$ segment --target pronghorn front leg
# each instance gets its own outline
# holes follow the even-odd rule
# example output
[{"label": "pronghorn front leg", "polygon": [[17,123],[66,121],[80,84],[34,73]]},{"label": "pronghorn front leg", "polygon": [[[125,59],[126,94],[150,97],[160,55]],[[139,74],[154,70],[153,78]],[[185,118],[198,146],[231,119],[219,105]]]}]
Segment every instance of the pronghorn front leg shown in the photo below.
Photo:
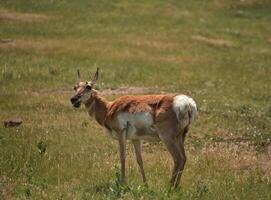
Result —
[{"label": "pronghorn front leg", "polygon": [[126,128],[124,129],[123,129],[119,135],[118,139],[119,143],[120,162],[121,164],[121,172],[120,183],[122,186],[125,182],[125,160],[126,154],[125,156],[126,146],[126,139],[127,131],[128,129]]},{"label": "pronghorn front leg", "polygon": [[139,140],[133,140],[133,143],[135,151],[137,162],[139,166],[143,181],[145,185],[147,185],[147,181],[145,175],[143,164],[143,162],[141,154],[141,141]]}]

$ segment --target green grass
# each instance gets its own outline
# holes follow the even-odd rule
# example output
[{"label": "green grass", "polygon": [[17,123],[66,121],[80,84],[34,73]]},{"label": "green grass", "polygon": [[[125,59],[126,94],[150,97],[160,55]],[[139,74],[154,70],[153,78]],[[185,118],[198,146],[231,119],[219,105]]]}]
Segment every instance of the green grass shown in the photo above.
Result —
[{"label": "green grass", "polygon": [[[68,0],[58,1],[11,0],[0,2],[0,121],[17,116],[23,119],[23,126],[12,128],[0,127],[0,199],[181,199],[271,199],[271,167],[270,162],[271,140],[271,4],[269,0],[227,1],[153,1],[90,1],[86,0],[74,1]],[[69,103],[75,78],[76,69],[79,68],[85,79],[89,79],[96,68],[100,66],[101,72],[98,86],[100,90],[125,86],[133,86],[155,88],[162,91],[188,94],[196,100],[199,110],[199,117],[190,132],[185,145],[188,152],[188,161],[181,182],[181,188],[177,191],[171,191],[168,184],[172,165],[171,158],[162,143],[146,144],[143,149],[143,155],[149,188],[145,188],[142,183],[131,144],[127,148],[127,186],[121,187],[118,180],[119,163],[117,143],[107,136],[94,120],[89,118],[83,109],[74,110]],[[9,43],[2,42],[5,39],[11,39]]]}]

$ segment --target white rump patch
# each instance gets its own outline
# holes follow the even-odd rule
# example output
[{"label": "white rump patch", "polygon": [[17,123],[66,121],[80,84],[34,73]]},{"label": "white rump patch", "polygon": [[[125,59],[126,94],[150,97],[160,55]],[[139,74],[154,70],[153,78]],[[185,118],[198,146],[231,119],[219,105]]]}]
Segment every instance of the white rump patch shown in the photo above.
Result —
[{"label": "white rump patch", "polygon": [[[173,109],[178,119],[181,122],[182,126],[183,127],[184,127],[191,124],[195,119],[197,112],[197,107],[195,101],[191,98],[185,95],[179,95],[175,97],[173,103]],[[191,114],[189,116],[189,109]]]}]

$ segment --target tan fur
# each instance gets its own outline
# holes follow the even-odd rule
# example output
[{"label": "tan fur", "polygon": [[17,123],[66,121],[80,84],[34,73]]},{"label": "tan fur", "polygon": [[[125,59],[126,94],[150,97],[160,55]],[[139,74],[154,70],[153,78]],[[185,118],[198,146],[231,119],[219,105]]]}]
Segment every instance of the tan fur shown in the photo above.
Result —
[{"label": "tan fur", "polygon": [[123,96],[110,103],[108,107],[107,118],[111,118],[115,115],[120,112],[127,112],[131,113],[142,112],[149,112],[153,114],[156,118],[160,113],[162,113],[166,112],[169,108],[170,110],[172,105],[174,95],[169,94],[171,95],[145,95],[137,96],[133,95],[127,96]]}]

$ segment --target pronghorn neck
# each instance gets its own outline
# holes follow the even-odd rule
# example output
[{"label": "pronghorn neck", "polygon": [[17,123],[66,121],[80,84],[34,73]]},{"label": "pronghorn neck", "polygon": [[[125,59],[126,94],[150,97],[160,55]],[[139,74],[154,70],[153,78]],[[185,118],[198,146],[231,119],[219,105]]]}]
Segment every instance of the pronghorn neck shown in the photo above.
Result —
[{"label": "pronghorn neck", "polygon": [[94,117],[97,122],[102,126],[104,126],[104,122],[106,117],[109,102],[106,99],[99,95],[97,91],[93,91],[93,92],[88,102],[85,103],[85,105],[88,111],[89,115]]}]

